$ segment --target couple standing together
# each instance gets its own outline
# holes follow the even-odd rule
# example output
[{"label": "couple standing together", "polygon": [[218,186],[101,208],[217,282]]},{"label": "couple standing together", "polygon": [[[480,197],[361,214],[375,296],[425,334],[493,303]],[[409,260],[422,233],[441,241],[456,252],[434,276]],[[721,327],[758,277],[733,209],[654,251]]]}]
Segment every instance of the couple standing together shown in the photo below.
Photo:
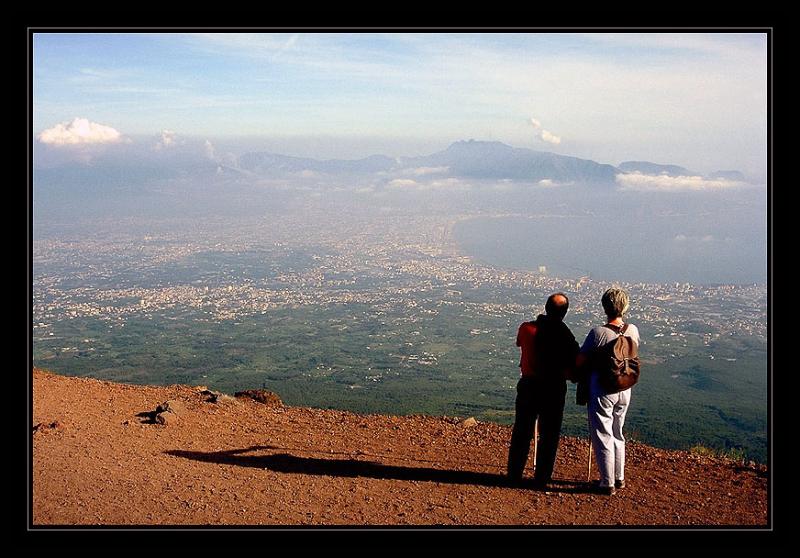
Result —
[{"label": "couple standing together", "polygon": [[620,334],[630,337],[638,347],[639,333],[635,325],[624,323],[623,318],[629,307],[629,297],[623,289],[609,288],[603,295],[601,301],[607,320],[606,324],[592,329],[580,348],[571,331],[563,321],[569,306],[568,297],[562,293],[553,294],[547,300],[544,314],[539,315],[535,321],[523,323],[519,329],[516,343],[521,349],[521,377],[517,386],[516,411],[508,459],[508,473],[510,481],[518,483],[522,478],[537,420],[539,433],[533,484],[542,489],[551,481],[559,440],[567,389],[566,380],[578,383],[578,403],[587,405],[591,438],[601,479],[596,489],[601,493],[611,495],[624,486],[625,442],[622,429],[630,400],[631,388],[610,394],[601,384],[594,355],[604,346],[613,342]]}]

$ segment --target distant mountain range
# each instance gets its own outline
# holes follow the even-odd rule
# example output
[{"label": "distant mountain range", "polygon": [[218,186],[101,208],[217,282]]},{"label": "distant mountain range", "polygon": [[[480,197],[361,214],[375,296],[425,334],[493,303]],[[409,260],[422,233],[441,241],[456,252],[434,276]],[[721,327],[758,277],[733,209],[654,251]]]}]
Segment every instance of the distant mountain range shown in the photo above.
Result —
[{"label": "distant mountain range", "polygon": [[746,177],[740,171],[732,170],[720,170],[722,171],[717,171],[711,174],[708,178],[730,180],[736,181],[747,182]]},{"label": "distant mountain range", "polygon": [[346,173],[372,173],[389,170],[397,164],[397,160],[386,156],[376,155],[357,160],[319,160],[308,158],[301,158],[263,152],[255,152],[242,155],[238,161],[239,168],[258,174],[281,173],[295,173],[305,171],[319,172],[331,174]]},{"label": "distant mountain range", "polygon": [[[522,148],[515,148],[499,142],[469,140],[452,143],[447,149],[425,156],[395,158],[379,155],[353,160],[321,160],[263,152],[249,152],[237,157],[231,155],[223,162],[212,157],[202,150],[165,150],[157,152],[140,147],[136,150],[117,149],[88,161],[64,161],[53,164],[36,164],[34,170],[35,185],[47,189],[61,190],[65,193],[103,191],[107,188],[140,190],[139,186],[166,180],[185,178],[199,181],[229,177],[313,177],[317,174],[350,176],[383,174],[386,179],[433,174],[438,178],[455,178],[528,181],[533,183],[544,181],[556,184],[588,184],[613,187],[620,173],[639,173],[664,176],[696,176],[700,174],[675,165],[665,165],[642,161],[627,161],[616,167],[591,160]],[[746,182],[741,172],[723,169],[705,177]]]},{"label": "distant mountain range", "polygon": [[[481,179],[504,179],[538,181],[547,180],[559,183],[586,183],[612,185],[616,183],[616,176],[621,173],[639,173],[653,175],[684,176],[695,176],[699,174],[676,165],[666,165],[640,161],[625,162],[616,167],[591,160],[522,148],[515,148],[499,142],[469,140],[452,143],[447,149],[427,156],[396,158],[378,155],[356,160],[321,160],[287,156],[264,152],[246,153],[239,158],[238,166],[241,170],[261,175],[296,173],[307,171],[329,174],[365,174],[420,169],[436,170],[442,175],[457,177]],[[710,178],[744,181],[744,176],[739,171],[717,171]]]}]

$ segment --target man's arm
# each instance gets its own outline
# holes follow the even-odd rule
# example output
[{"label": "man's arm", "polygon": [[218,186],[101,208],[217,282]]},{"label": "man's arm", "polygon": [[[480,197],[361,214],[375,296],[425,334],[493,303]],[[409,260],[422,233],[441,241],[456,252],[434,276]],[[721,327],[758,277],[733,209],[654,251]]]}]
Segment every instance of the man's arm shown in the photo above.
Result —
[{"label": "man's arm", "polygon": [[564,372],[565,378],[574,382],[573,378],[575,377],[576,369],[576,357],[580,348],[574,336],[565,323],[564,328],[565,333],[562,339],[562,348],[563,362],[565,363]]},{"label": "man's arm", "polygon": [[568,378],[574,383],[585,380],[587,375],[590,364],[591,356],[591,349],[594,345],[594,330],[591,330],[587,336],[582,347],[579,348],[575,358],[575,366],[573,376],[574,377]]}]

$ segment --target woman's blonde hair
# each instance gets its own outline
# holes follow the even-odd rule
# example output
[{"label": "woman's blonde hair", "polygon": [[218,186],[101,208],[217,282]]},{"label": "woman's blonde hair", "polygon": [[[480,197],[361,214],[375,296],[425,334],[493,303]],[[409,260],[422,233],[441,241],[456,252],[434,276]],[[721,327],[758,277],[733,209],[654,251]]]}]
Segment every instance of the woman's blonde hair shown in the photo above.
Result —
[{"label": "woman's blonde hair", "polygon": [[617,287],[613,287],[606,290],[602,297],[601,302],[607,316],[611,319],[623,316],[629,309],[629,295],[622,289]]}]

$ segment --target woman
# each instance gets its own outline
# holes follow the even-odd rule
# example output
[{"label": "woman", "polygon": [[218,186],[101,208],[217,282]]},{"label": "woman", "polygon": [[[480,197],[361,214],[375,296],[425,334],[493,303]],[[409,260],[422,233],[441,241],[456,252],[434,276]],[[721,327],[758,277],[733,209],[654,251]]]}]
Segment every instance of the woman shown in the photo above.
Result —
[{"label": "woman", "polygon": [[624,466],[625,462],[625,441],[622,431],[631,396],[631,388],[614,393],[609,393],[600,385],[599,376],[596,364],[591,357],[598,349],[615,340],[620,333],[631,338],[638,347],[639,343],[639,333],[636,325],[624,323],[623,317],[629,308],[629,298],[627,293],[620,288],[612,287],[603,294],[601,301],[603,308],[608,319],[605,325],[593,328],[588,334],[582,346],[577,359],[577,368],[588,369],[589,398],[587,404],[592,445],[594,449],[600,475],[598,490],[601,494],[614,495],[617,489],[625,488]]}]

